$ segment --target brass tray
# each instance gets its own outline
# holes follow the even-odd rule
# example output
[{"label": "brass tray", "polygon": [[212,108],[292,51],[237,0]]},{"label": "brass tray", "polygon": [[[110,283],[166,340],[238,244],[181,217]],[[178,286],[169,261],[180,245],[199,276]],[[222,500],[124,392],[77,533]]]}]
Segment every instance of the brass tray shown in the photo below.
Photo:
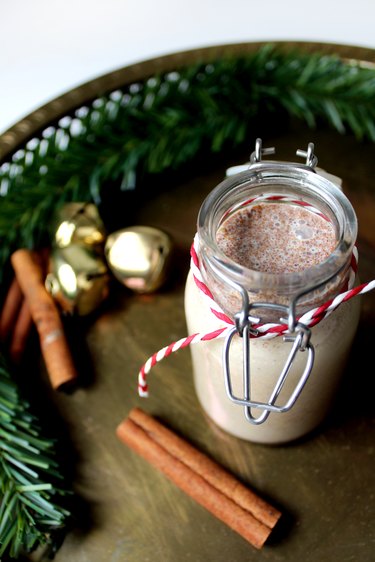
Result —
[{"label": "brass tray", "polygon": [[[155,295],[135,296],[118,287],[102,313],[78,334],[88,353],[81,357],[88,367],[88,382],[69,395],[53,392],[46,381],[42,367],[30,383],[40,394],[39,400],[63,442],[78,503],[75,521],[55,557],[55,561],[126,562],[187,562],[316,561],[374,561],[375,535],[375,453],[373,337],[375,324],[375,294],[362,296],[362,318],[353,350],[336,403],[324,425],[302,441],[286,446],[271,447],[247,443],[225,434],[210,422],[200,408],[193,388],[189,350],[181,350],[159,364],[149,375],[150,398],[140,399],[136,391],[138,370],[148,356],[165,345],[187,335],[183,307],[184,282],[189,266],[189,249],[194,232],[197,213],[204,196],[221,180],[228,166],[240,163],[248,158],[248,154],[228,156],[226,160],[188,179],[178,178],[173,188],[157,194],[136,211],[133,223],[154,225],[166,230],[173,236],[177,248],[173,273],[166,287]],[[117,439],[115,429],[136,404],[156,416],[283,511],[282,521],[262,550],[258,551],[193,501]],[[359,268],[362,282],[375,278],[375,171],[374,146],[325,129],[312,131],[300,123],[291,123],[285,131],[276,126],[263,137],[267,146],[276,146],[278,159],[291,159],[297,150],[313,140],[321,167],[344,179],[344,189],[354,205],[359,221]],[[228,51],[247,51],[258,48],[259,43],[223,46],[175,54],[122,69],[92,81],[41,108],[0,136],[0,156],[3,160],[27,139],[61,116],[96,96],[156,72]],[[298,44],[309,50],[324,50],[375,64],[375,51],[353,47],[315,44]]]}]

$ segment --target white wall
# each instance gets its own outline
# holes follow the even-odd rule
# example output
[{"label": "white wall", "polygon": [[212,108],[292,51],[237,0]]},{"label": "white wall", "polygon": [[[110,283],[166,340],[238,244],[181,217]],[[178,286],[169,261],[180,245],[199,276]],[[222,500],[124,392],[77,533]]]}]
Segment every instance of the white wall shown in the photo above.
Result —
[{"label": "white wall", "polygon": [[102,74],[123,66],[160,55],[197,47],[245,41],[294,40],[319,41],[362,46],[375,48],[375,2],[371,0],[357,0],[353,3],[336,0],[315,0],[311,2],[292,0],[42,0],[0,0],[0,133],[33,110],[75,86]]}]

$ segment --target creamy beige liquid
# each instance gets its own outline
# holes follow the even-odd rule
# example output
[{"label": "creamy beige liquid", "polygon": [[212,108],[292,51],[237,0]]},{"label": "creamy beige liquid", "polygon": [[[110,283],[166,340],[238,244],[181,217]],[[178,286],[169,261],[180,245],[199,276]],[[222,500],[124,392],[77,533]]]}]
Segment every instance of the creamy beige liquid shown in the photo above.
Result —
[{"label": "creamy beige liquid", "polygon": [[306,209],[302,206],[276,203],[265,203],[250,207],[246,207],[236,212],[222,224],[217,233],[217,242],[220,249],[230,258],[239,264],[253,270],[271,273],[281,273],[302,271],[325,260],[332,252],[336,245],[336,236],[332,223],[320,215]]},{"label": "creamy beige liquid", "polygon": [[[219,339],[193,344],[191,348],[196,389],[198,397],[205,411],[216,424],[229,433],[247,440],[264,443],[281,443],[293,440],[311,431],[323,420],[333,400],[358,324],[360,299],[352,299],[339,307],[336,311],[312,328],[312,342],[316,351],[314,366],[308,381],[297,401],[290,411],[282,413],[272,413],[263,424],[256,426],[249,423],[244,416],[243,408],[231,402],[225,391],[222,363],[223,340]],[[325,259],[332,251],[336,243],[334,230],[329,222],[320,216],[301,207],[267,203],[239,210],[222,224],[217,235],[217,243],[230,258],[246,267],[274,273],[300,271]],[[283,341],[282,336],[269,339],[251,339],[250,349],[251,361],[251,399],[268,402],[272,390],[286,360],[291,344]],[[212,313],[189,272],[185,295],[185,308],[187,324],[189,333],[213,331],[222,325]],[[235,336],[231,345],[230,362],[234,395],[242,397],[242,338]],[[286,402],[304,368],[307,352],[298,352],[290,375],[276,404],[281,405]],[[253,410],[256,417],[262,410]]]}]

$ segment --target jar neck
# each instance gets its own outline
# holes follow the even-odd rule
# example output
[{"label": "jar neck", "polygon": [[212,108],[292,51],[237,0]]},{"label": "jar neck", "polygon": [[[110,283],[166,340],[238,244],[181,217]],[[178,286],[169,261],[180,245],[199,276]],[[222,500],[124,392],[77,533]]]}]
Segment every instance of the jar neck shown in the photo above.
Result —
[{"label": "jar neck", "polygon": [[[347,282],[352,252],[357,234],[357,220],[352,206],[339,187],[326,178],[306,167],[272,162],[251,165],[248,170],[228,178],[218,185],[208,196],[203,203],[198,216],[198,230],[202,267],[202,274],[211,290],[215,299],[228,314],[233,315],[238,309],[238,301],[233,292],[233,287],[240,285],[250,294],[250,301],[275,302],[283,305],[295,299],[300,313],[314,306],[318,306],[341,291]],[[224,252],[218,241],[218,234],[223,225],[236,213],[245,209],[251,212],[260,204],[271,213],[270,204],[287,207],[292,215],[295,209],[302,208],[322,217],[331,225],[334,232],[334,244],[332,250],[323,260],[306,267],[302,266],[296,271],[266,271],[261,268],[251,268]],[[267,250],[272,252],[272,247]]]}]

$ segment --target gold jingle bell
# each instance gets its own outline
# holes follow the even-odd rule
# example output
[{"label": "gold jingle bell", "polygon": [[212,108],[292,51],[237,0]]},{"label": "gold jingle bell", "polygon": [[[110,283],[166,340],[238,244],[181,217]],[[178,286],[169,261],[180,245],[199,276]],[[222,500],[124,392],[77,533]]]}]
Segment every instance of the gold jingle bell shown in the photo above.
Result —
[{"label": "gold jingle bell", "polygon": [[57,212],[52,223],[53,241],[53,246],[60,248],[64,248],[72,244],[83,244],[90,247],[103,246],[106,238],[106,233],[105,228],[95,204],[84,202],[71,202],[63,205]]},{"label": "gold jingle bell", "polygon": [[63,248],[54,247],[51,252],[49,271],[45,283],[47,288],[58,303],[63,311],[69,313],[76,313],[81,316],[89,314],[95,310],[107,298],[109,291],[109,278],[107,265],[94,249],[81,244],[71,244]]},{"label": "gold jingle bell", "polygon": [[76,313],[81,316],[89,314],[96,309],[107,297],[109,292],[110,272],[125,286],[137,293],[149,293],[158,289],[165,282],[172,252],[172,240],[166,233],[156,228],[145,226],[135,226],[117,231],[108,236],[96,206],[92,203],[82,202],[65,203],[57,212],[52,223],[52,246],[48,273],[45,283],[47,289],[59,304],[63,312]]},{"label": "gold jingle bell", "polygon": [[166,279],[172,252],[172,241],[168,234],[156,228],[148,226],[133,226],[115,232],[109,235],[105,244],[105,256],[108,264],[115,277],[125,286],[138,293],[149,293],[155,291],[163,285]]}]

